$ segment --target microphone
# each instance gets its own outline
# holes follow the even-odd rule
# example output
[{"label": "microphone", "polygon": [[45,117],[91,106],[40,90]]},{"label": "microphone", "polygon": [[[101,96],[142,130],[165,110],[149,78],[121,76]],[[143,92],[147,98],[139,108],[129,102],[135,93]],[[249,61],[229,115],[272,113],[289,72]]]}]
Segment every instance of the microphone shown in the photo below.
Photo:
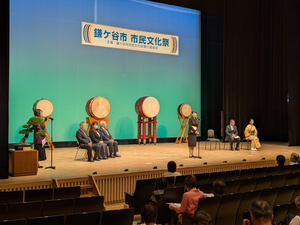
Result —
[{"label": "microphone", "polygon": [[198,120],[202,120],[200,118],[196,117]]},{"label": "microphone", "polygon": [[54,118],[50,117],[49,118],[50,120],[54,120]]}]

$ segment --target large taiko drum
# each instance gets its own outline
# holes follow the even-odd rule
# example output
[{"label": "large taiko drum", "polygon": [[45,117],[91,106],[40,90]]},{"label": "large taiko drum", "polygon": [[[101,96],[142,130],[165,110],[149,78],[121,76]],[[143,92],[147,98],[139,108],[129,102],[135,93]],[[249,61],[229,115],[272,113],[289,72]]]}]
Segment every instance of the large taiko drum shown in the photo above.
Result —
[{"label": "large taiko drum", "polygon": [[43,112],[43,116],[41,116],[45,118],[50,116],[51,116],[51,115],[53,111],[53,105],[51,101],[46,99],[42,99],[44,98],[37,100],[33,105],[33,111],[35,111],[37,109],[41,109]]},{"label": "large taiko drum", "polygon": [[86,104],[86,111],[89,116],[97,119],[101,119],[106,117],[109,114],[110,110],[110,104],[106,98],[98,96],[97,97],[93,97],[88,100]]},{"label": "large taiko drum", "polygon": [[190,105],[185,103],[181,104],[177,107],[177,110],[178,114],[184,117],[189,117],[191,115],[192,109]]},{"label": "large taiko drum", "polygon": [[159,113],[160,107],[159,103],[157,99],[153,97],[145,96],[147,97],[143,97],[137,100],[135,104],[135,110],[138,115],[143,116],[150,118],[154,117]]}]

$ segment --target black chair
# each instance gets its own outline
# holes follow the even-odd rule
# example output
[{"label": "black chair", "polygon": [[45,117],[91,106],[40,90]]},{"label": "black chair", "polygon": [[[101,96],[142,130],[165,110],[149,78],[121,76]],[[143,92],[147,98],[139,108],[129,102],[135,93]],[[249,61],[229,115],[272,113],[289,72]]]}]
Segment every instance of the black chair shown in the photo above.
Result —
[{"label": "black chair", "polygon": [[209,177],[208,183],[212,183],[217,180],[222,180],[223,182],[226,172],[217,172],[215,173],[211,173],[210,175],[210,179]]},{"label": "black chair", "polygon": [[282,187],[284,185],[286,178],[287,175],[285,174],[281,175],[272,176],[272,179],[270,187],[274,188],[278,187]]},{"label": "black chair", "polygon": [[101,212],[86,212],[88,213],[84,213],[70,214],[66,215],[66,218],[65,225],[100,225],[101,223]]},{"label": "black chair", "polygon": [[2,221],[6,219],[7,217],[7,204],[0,204],[0,221]]},{"label": "black chair", "polygon": [[255,190],[255,187],[257,182],[257,178],[253,178],[251,179],[247,179],[241,180],[240,186],[239,193],[249,192]]},{"label": "black chair", "polygon": [[280,167],[278,166],[274,167],[268,167],[267,171],[266,176],[274,176],[279,174]]},{"label": "black chair", "polygon": [[43,203],[42,212],[42,216],[46,216],[59,215],[64,214],[64,215],[68,214],[73,213],[74,207],[74,200],[73,198],[71,199],[63,199],[49,200],[45,200]]},{"label": "black chair", "polygon": [[300,171],[300,164],[296,165],[293,165],[291,168],[291,172],[295,173],[299,173]]},{"label": "black chair", "polygon": [[244,169],[240,171],[240,175],[239,178],[241,180],[245,179],[249,179],[253,177],[254,171],[256,169]]},{"label": "black chair", "polygon": [[281,166],[279,172],[279,174],[289,174],[291,172],[292,166],[291,165],[287,165],[285,166]]},{"label": "black chair", "polygon": [[268,169],[267,167],[262,167],[264,168],[257,168],[254,170],[254,174],[253,174],[252,178],[258,178],[265,177]]},{"label": "black chair", "polygon": [[48,216],[44,217],[28,218],[27,221],[27,225],[64,225],[65,220],[65,216],[63,215],[58,215],[54,216]]},{"label": "black chair", "polygon": [[299,179],[300,175],[300,173],[289,173],[291,174],[287,174],[286,179],[284,185],[293,185],[298,184]]},{"label": "black chair", "polygon": [[214,191],[213,187],[213,183],[207,183],[209,184],[204,184],[196,186],[198,187],[198,190],[199,188],[202,192],[207,193],[213,193]]},{"label": "black chair", "polygon": [[36,201],[38,202],[34,202],[16,203],[9,203],[7,206],[7,219],[10,220],[26,218],[25,219],[32,217],[39,217],[41,216],[42,202],[40,201]]},{"label": "black chair", "polygon": [[188,175],[185,175],[181,176],[176,176],[175,179],[175,185],[176,187],[180,186],[184,186],[184,181],[187,176]]},{"label": "black chair", "polygon": [[299,210],[296,205],[295,203],[290,203],[292,204],[289,204],[288,210],[288,214],[294,215],[298,215],[299,214]]},{"label": "black chair", "polygon": [[18,219],[16,220],[7,220],[0,222],[0,225],[26,225],[26,220],[24,219]]},{"label": "black chair", "polygon": [[295,190],[290,203],[294,203],[295,198],[298,196],[300,196],[300,184],[299,184],[295,186]]},{"label": "black chair", "polygon": [[89,197],[85,197],[75,198],[74,209],[74,213],[88,212],[103,211],[104,197],[105,196],[91,196]]},{"label": "black chair", "polygon": [[272,179],[271,177],[261,177],[257,179],[256,185],[254,190],[261,190],[270,188],[271,183]]},{"label": "black chair", "polygon": [[239,207],[242,194],[238,194],[226,195],[221,198],[221,202],[220,205],[216,218],[216,225],[224,225],[226,222],[226,225],[235,225],[236,223],[236,215],[238,208]]},{"label": "black chair", "polygon": [[226,182],[226,187],[225,194],[234,194],[239,192],[240,186],[240,182],[242,181],[238,180],[233,180],[235,181],[230,181]]},{"label": "black chair", "polygon": [[290,185],[292,186],[287,186],[281,187],[279,188],[278,195],[275,201],[274,206],[288,204],[292,201],[292,199],[295,189],[296,186],[294,185]]},{"label": "black chair", "polygon": [[8,203],[23,202],[23,197],[24,193],[21,189],[20,191],[12,191],[4,192],[0,192],[0,204],[4,203]]},{"label": "black chair", "polygon": [[198,185],[209,183],[208,182],[210,175],[210,173],[204,173],[202,174],[196,174],[195,177],[196,175]]},{"label": "black chair", "polygon": [[62,187],[54,188],[53,199],[62,199],[75,198],[80,197],[81,191],[81,190],[80,186],[75,186],[71,187]]},{"label": "black chair", "polygon": [[283,222],[284,221],[286,216],[288,212],[288,206],[290,205],[286,204],[284,205],[276,206],[273,208],[273,212],[274,216],[273,222],[276,222],[276,224],[279,224],[279,222]]},{"label": "black chair", "polygon": [[249,210],[250,207],[252,202],[258,199],[259,199],[261,193],[259,192],[261,191],[253,191],[255,192],[251,192],[243,193],[239,207],[237,211],[236,218],[236,224],[242,224],[244,212]]},{"label": "black chair", "polygon": [[127,209],[115,210],[104,211],[102,212],[101,225],[111,225],[115,224],[115,225],[119,224],[126,225],[132,225],[135,211],[135,209],[131,208]]},{"label": "black chair", "polygon": [[157,179],[148,179],[144,180],[137,180],[134,194],[133,194],[126,192],[125,193],[125,204],[129,206],[129,207],[133,207],[135,210],[135,214],[139,214],[142,207],[149,202],[149,200],[152,195],[154,188],[156,180]]},{"label": "black chair", "polygon": [[234,181],[239,179],[240,174],[240,170],[235,170],[231,171],[226,171],[225,177],[224,178],[224,182],[230,181]]},{"label": "black chair", "polygon": [[217,144],[219,144],[219,151],[220,149],[220,139],[216,138],[214,132],[214,130],[213,129],[209,129],[207,132],[207,138],[205,144],[205,148],[206,150],[206,146],[207,142],[210,142],[210,151],[211,149],[211,143],[214,142],[215,142],[215,149],[217,149]]},{"label": "black chair", "polygon": [[247,149],[250,150],[251,146],[251,140],[246,140],[248,139],[244,138],[241,140],[241,149],[243,149],[243,144],[245,141],[247,145]]},{"label": "black chair", "polygon": [[271,188],[269,189],[265,189],[261,191],[261,194],[260,199],[267,201],[272,206],[274,206],[274,204],[278,195],[279,188]]},{"label": "black chair", "polygon": [[47,188],[45,189],[26,190],[25,193],[25,202],[35,201],[39,201],[50,200],[53,198],[53,188]]},{"label": "black chair", "polygon": [[217,215],[217,213],[219,209],[221,201],[221,197],[212,197],[208,198],[203,198],[199,199],[198,206],[196,210],[195,209],[195,214],[200,211],[203,210],[207,211],[211,216],[212,220],[212,224],[215,224],[215,219]]},{"label": "black chair", "polygon": [[[174,187],[175,186],[176,178],[177,177],[174,176],[170,177],[166,177],[168,183],[168,187]],[[159,177],[157,180],[160,179]]]}]

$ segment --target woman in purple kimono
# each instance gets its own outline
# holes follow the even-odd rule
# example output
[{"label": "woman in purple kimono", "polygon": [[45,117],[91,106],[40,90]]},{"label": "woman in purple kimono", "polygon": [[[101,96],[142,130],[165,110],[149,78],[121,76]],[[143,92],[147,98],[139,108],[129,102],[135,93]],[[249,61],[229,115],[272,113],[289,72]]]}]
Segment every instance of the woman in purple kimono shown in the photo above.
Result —
[{"label": "woman in purple kimono", "polygon": [[[46,159],[46,155],[45,148],[42,144],[42,140],[47,136],[43,135],[38,135],[34,134],[34,146],[37,151],[38,149],[38,161],[45,161]],[[34,115],[37,116],[42,117],[43,113],[44,112],[40,109],[36,109],[34,112]],[[38,129],[45,130],[45,126],[44,124],[36,126]],[[43,166],[39,165],[38,164],[38,168],[43,168]]]}]

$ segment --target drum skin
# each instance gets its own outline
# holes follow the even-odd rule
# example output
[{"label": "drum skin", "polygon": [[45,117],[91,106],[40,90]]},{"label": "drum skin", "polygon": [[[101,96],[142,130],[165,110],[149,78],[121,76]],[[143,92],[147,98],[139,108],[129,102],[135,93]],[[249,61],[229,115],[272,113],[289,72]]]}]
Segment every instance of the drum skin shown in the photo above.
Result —
[{"label": "drum skin", "polygon": [[88,100],[85,107],[87,114],[91,117],[93,117],[97,119],[101,119],[106,117],[109,114],[110,110],[110,105],[108,101],[108,100],[103,97],[99,96],[95,97],[93,97]]},{"label": "drum skin", "polygon": [[189,117],[191,114],[192,110],[190,105],[185,103],[180,104],[177,108],[177,110],[178,114],[179,114],[184,117]]},{"label": "drum skin", "polygon": [[33,105],[33,111],[35,111],[37,109],[41,109],[43,112],[43,116],[41,117],[45,118],[51,116],[51,115],[53,112],[53,105],[51,101],[46,99],[42,99],[44,98],[37,100]]},{"label": "drum skin", "polygon": [[158,112],[159,114],[160,106],[158,101],[156,98],[148,96],[146,96],[138,99],[135,104],[135,109],[136,113],[140,116],[144,116],[150,118],[157,116]]}]

